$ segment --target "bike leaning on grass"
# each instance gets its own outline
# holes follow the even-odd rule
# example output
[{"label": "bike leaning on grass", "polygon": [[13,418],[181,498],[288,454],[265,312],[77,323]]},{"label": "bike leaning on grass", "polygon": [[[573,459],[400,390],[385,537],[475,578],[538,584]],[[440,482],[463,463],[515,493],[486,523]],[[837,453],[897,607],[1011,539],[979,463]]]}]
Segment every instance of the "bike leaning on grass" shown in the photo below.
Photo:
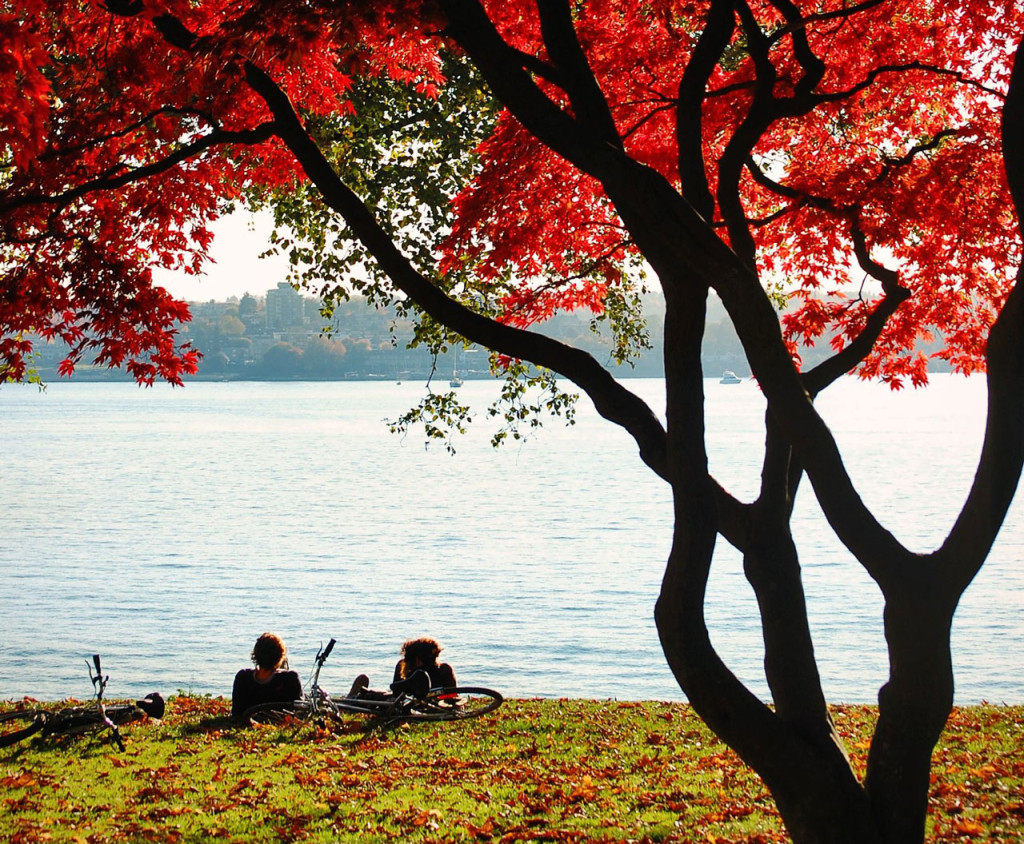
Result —
[{"label": "bike leaning on grass", "polygon": [[164,715],[165,702],[161,694],[154,692],[133,703],[108,704],[103,699],[109,676],[103,674],[99,654],[94,654],[91,663],[86,660],[96,700],[90,705],[69,707],[54,711],[42,708],[21,708],[0,714],[0,747],[8,747],[36,734],[46,737],[77,735],[105,729],[110,731],[112,739],[121,751],[125,748],[119,727],[146,717],[158,719]]},{"label": "bike leaning on grass", "polygon": [[391,695],[372,696],[356,695],[334,700],[319,684],[320,671],[337,641],[333,638],[318,650],[306,694],[299,700],[292,702],[259,704],[243,712],[242,721],[259,723],[289,721],[323,724],[328,720],[340,721],[346,716],[355,715],[369,718],[375,727],[405,721],[455,721],[478,717],[494,711],[503,703],[502,694],[488,688],[467,686],[431,687],[428,674],[422,671],[415,672],[410,678],[391,684]]}]

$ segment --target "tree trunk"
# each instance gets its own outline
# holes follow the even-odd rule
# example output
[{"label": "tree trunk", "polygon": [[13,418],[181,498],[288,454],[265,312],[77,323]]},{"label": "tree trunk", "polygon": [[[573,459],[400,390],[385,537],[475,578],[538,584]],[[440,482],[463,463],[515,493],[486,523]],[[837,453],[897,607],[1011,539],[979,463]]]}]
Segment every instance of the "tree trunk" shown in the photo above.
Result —
[{"label": "tree trunk", "polygon": [[869,795],[877,824],[883,831],[886,844],[924,841],[932,753],[952,708],[954,684],[950,648],[950,630],[955,605],[935,594],[926,581],[931,578],[914,578],[900,595],[886,599],[885,629],[890,655],[890,678],[879,693],[879,717],[869,755],[865,789]]}]

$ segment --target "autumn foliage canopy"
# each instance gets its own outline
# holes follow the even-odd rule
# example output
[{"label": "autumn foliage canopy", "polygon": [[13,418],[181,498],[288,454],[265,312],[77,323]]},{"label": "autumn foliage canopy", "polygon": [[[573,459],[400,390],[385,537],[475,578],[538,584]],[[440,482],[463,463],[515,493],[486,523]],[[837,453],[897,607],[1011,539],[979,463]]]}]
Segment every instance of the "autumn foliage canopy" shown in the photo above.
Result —
[{"label": "autumn foliage canopy", "polygon": [[[601,1],[578,4],[576,27],[627,154],[680,185],[680,164],[703,151],[703,177],[681,186],[693,205],[733,246],[756,262],[764,284],[791,298],[783,326],[794,350],[827,336],[838,349],[861,329],[882,288],[909,293],[862,367],[865,374],[923,382],[926,362],[914,345],[939,334],[939,356],[965,372],[978,367],[987,327],[1005,295],[1019,250],[1000,157],[998,119],[1022,14],[1018,2],[957,3],[940,17],[920,2],[863,3],[854,16],[839,2],[818,4],[801,29],[787,22],[791,4],[764,2],[741,7],[765,35],[756,46],[736,32],[727,61],[713,67],[702,103],[680,100],[679,86],[705,22],[706,3]],[[293,157],[275,138],[266,102],[248,83],[247,65],[272,77],[305,118],[329,117],[341,132],[359,108],[350,92],[362,79],[387,79],[430,99],[446,86],[442,55],[450,49],[442,12],[429,2],[60,2],[29,0],[0,7],[0,123],[4,128],[0,215],[3,273],[0,355],[7,379],[23,378],[35,335],[70,343],[65,373],[81,358],[127,367],[140,381],[179,380],[197,367],[196,351],[176,344],[176,330],[188,310],[151,281],[156,267],[202,272],[213,219],[253,192],[287,188],[301,179]],[[564,307],[602,310],[607,296],[635,284],[636,247],[600,186],[503,111],[474,151],[473,176],[450,194],[449,217],[435,233],[436,275],[472,269],[467,283],[488,291],[503,321],[525,327]],[[545,79],[542,29],[534,3],[484,3],[499,33],[535,67],[539,87],[569,111],[574,107],[556,79]],[[757,66],[764,56],[774,61],[773,93],[785,113],[768,121],[759,116]],[[740,209],[724,207],[722,177],[737,181]],[[818,58],[812,85],[801,49]],[[742,154],[742,168],[714,166]],[[744,145],[753,132],[758,139],[751,156]],[[747,226],[726,225],[739,211]]]}]

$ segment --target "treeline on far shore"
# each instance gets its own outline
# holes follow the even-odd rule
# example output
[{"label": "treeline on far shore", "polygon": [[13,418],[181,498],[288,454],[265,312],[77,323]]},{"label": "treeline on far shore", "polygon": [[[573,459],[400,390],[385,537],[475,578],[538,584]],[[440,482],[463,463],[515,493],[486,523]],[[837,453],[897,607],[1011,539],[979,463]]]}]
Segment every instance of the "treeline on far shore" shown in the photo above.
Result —
[{"label": "treeline on far shore", "polygon": [[[414,324],[392,308],[377,308],[357,298],[339,305],[330,324],[325,324],[318,301],[288,288],[259,297],[248,294],[221,302],[190,303],[193,320],[181,326],[180,339],[193,345],[203,354],[196,380],[324,380],[470,380],[492,378],[488,352],[483,348],[455,349],[436,356],[424,347],[410,348]],[[665,307],[660,297],[650,296],[643,301],[651,346],[630,363],[616,365],[612,358],[612,340],[599,323],[596,332],[589,314],[558,314],[539,327],[545,334],[590,353],[620,377],[664,377],[662,325]],[[718,377],[728,369],[743,378],[750,374],[741,344],[720,302],[710,299],[701,361],[707,377]],[[37,342],[35,370],[44,381],[56,381],[59,363],[68,353],[62,344]],[[123,371],[94,366],[83,359],[71,379],[83,381],[131,380]],[[832,352],[828,343],[820,348],[801,348],[804,367],[812,366]]]},{"label": "treeline on far shore", "polygon": [[[435,357],[426,347],[408,348],[413,335],[412,322],[390,309],[376,308],[356,299],[339,306],[330,325],[326,327],[317,300],[306,298],[286,312],[267,306],[267,299],[246,294],[241,300],[232,298],[224,302],[189,303],[194,319],[180,328],[180,340],[192,343],[203,355],[195,380],[447,380],[456,376],[463,381],[492,377],[488,352],[483,348],[456,349]],[[547,335],[590,353],[613,369],[618,377],[660,377],[664,375],[660,300],[653,298],[645,304],[652,345],[629,364],[616,365],[612,359],[612,342],[606,332],[594,331],[588,314],[559,314],[540,327]],[[709,375],[720,375],[726,368],[744,376],[748,373],[741,345],[723,311],[711,309],[704,346],[705,368]],[[67,350],[59,344],[37,346],[36,370],[44,380],[57,380],[57,368]],[[125,372],[92,366],[84,359],[76,369],[73,380],[131,380]]]}]

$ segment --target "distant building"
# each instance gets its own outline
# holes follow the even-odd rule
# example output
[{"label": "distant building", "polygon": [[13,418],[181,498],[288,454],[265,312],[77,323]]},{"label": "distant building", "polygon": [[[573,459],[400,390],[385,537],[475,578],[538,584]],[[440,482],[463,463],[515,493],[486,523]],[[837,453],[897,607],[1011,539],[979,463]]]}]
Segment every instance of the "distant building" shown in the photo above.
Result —
[{"label": "distant building", "polygon": [[304,321],[304,299],[288,282],[279,282],[276,289],[267,290],[265,309],[267,327],[271,329],[283,329],[303,325]]}]

